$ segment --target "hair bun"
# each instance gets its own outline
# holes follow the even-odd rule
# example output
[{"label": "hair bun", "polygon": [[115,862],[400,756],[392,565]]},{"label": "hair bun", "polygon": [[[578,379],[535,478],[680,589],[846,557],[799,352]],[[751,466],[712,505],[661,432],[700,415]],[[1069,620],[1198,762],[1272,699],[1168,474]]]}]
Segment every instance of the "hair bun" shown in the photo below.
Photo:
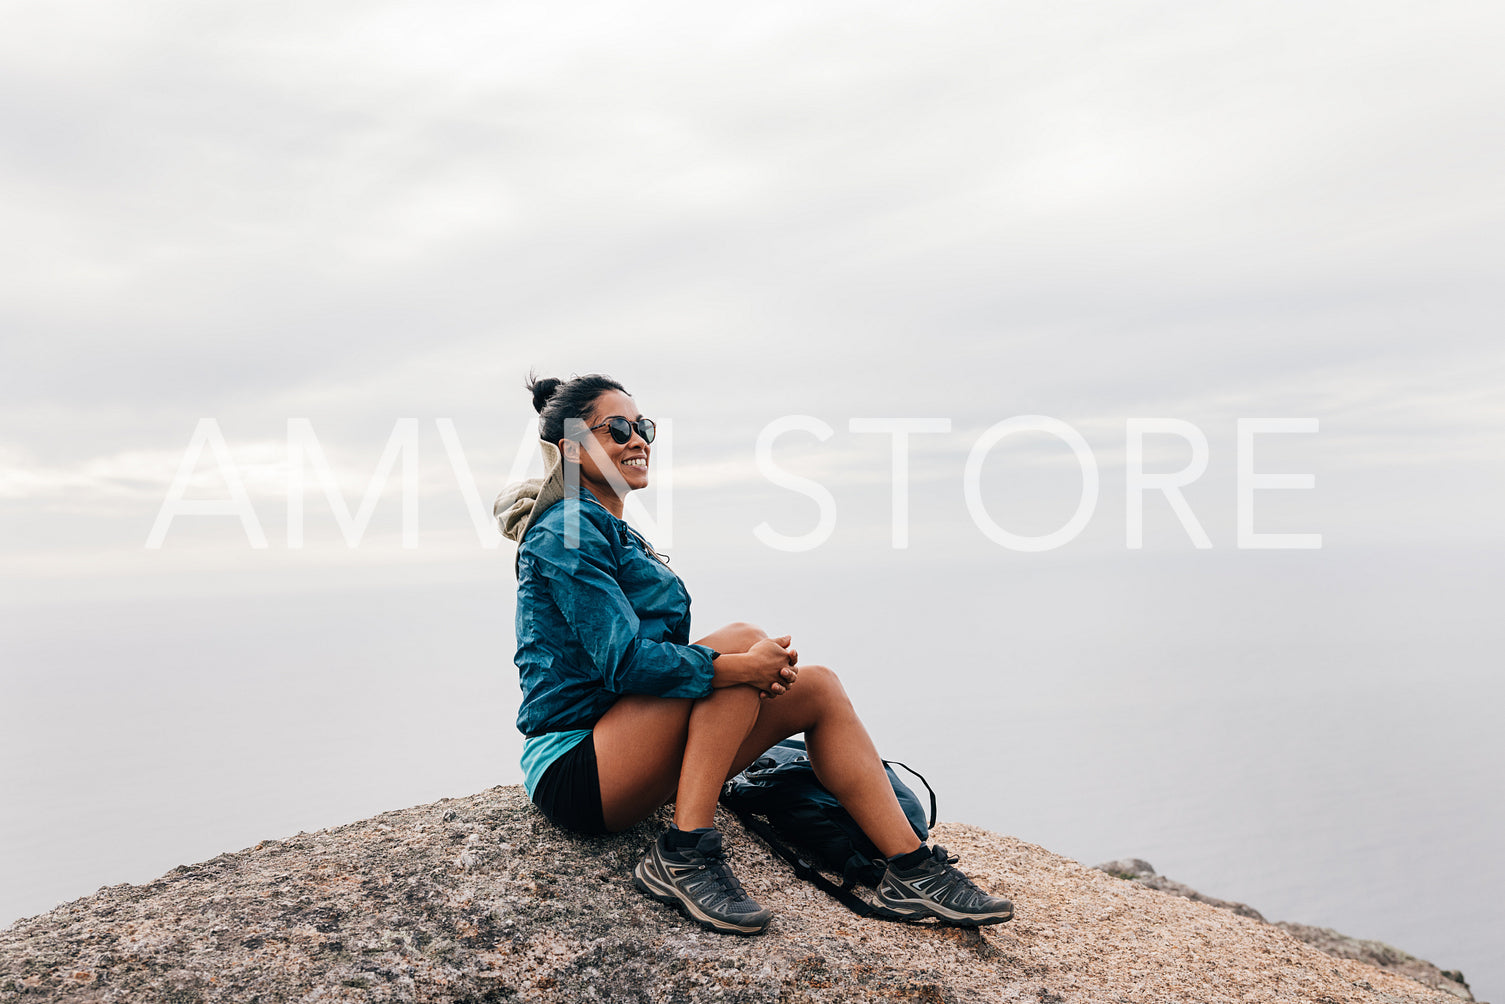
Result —
[{"label": "hair bun", "polygon": [[556,378],[530,378],[526,388],[533,394],[533,405],[536,411],[541,413],[549,400],[563,381]]}]

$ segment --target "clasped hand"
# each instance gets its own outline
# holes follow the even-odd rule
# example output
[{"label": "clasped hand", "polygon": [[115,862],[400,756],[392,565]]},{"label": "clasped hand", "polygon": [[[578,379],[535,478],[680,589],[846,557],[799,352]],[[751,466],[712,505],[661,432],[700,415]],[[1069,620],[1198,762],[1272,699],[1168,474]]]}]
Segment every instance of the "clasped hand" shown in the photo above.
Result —
[{"label": "clasped hand", "polygon": [[787,635],[779,638],[765,638],[755,643],[747,653],[753,678],[748,683],[758,689],[764,698],[771,699],[782,695],[796,682],[798,675],[798,653],[791,645],[792,636]]}]

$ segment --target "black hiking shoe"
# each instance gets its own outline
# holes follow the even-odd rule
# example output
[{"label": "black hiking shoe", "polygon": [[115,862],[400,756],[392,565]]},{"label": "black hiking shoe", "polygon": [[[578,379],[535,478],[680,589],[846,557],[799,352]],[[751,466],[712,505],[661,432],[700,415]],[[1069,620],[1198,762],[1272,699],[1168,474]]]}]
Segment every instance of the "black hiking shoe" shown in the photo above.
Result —
[{"label": "black hiking shoe", "polygon": [[713,829],[702,835],[695,846],[680,850],[669,849],[663,836],[657,839],[634,869],[633,880],[639,889],[658,900],[679,906],[690,919],[720,933],[758,934],[767,927],[773,914],[748,896],[726,863],[719,831]]},{"label": "black hiking shoe", "polygon": [[959,859],[939,846],[934,846],[927,857],[913,868],[900,870],[890,862],[878,886],[875,898],[879,915],[890,919],[915,920],[933,917],[948,923],[965,926],[980,926],[1006,922],[1013,918],[1013,906],[1009,900],[983,892],[954,866]]}]

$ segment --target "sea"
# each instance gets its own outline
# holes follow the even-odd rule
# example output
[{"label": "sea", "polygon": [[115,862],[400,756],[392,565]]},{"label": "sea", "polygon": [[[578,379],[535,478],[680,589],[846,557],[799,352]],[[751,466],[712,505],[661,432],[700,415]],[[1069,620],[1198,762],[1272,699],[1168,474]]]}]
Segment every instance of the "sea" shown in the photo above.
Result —
[{"label": "sea", "polygon": [[[1501,729],[1501,553],[1462,545],[1285,551],[999,553],[995,548],[790,554],[755,549],[670,552],[692,591],[697,630],[745,619],[793,637],[802,660],[835,668],[885,755],[915,766],[937,789],[941,816],[1013,835],[1089,864],[1133,856],[1209,895],[1248,903],[1272,920],[1294,920],[1386,942],[1466,976],[1479,1000],[1505,1001],[1505,954],[1497,904],[1505,900],[1505,736]],[[483,562],[416,564],[395,573],[293,578],[199,571],[182,585],[13,595],[0,628],[0,925],[120,882],[144,883],[180,864],[392,809],[518,782],[511,553],[494,551]],[[1007,888],[1024,913],[1030,890]]]}]

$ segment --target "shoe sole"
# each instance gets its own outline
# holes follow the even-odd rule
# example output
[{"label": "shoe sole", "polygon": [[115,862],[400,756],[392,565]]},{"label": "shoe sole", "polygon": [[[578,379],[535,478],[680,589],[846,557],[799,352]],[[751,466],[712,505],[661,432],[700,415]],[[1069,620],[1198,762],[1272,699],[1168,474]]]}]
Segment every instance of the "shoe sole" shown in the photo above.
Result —
[{"label": "shoe sole", "polygon": [[1006,913],[1001,912],[989,914],[964,914],[946,909],[929,903],[916,903],[913,907],[906,909],[902,906],[898,908],[888,902],[877,902],[875,906],[875,912],[886,919],[910,922],[934,919],[956,926],[978,927],[1004,923],[1013,919],[1012,905]]},{"label": "shoe sole", "polygon": [[654,899],[667,904],[678,906],[688,918],[715,932],[743,935],[755,935],[763,932],[767,927],[772,915],[766,910],[752,916],[761,916],[761,920],[755,923],[740,924],[707,915],[695,904],[679,895],[676,889],[653,876],[646,867],[646,861],[639,861],[633,872],[633,882],[638,889]]}]

